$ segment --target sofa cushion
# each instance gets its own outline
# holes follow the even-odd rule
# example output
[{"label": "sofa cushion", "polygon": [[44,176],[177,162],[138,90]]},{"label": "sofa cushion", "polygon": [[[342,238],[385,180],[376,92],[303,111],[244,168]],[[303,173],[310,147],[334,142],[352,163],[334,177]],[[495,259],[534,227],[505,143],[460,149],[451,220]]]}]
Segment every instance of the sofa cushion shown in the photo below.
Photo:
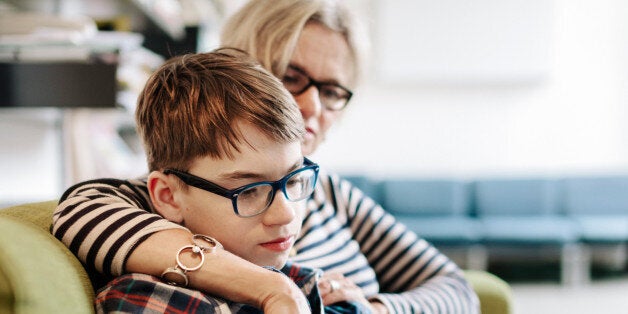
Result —
[{"label": "sofa cushion", "polygon": [[[93,312],[93,301],[94,293],[88,277],[80,263],[69,250],[43,227],[50,224],[50,217],[47,222],[39,221],[36,214],[34,222],[26,222],[26,218],[8,214],[4,208],[0,217],[0,276],[0,309],[0,313],[88,313]],[[41,216],[47,216],[46,211],[52,212],[51,208],[39,207]],[[12,214],[29,212],[29,207],[16,211],[14,206]]]},{"label": "sofa cushion", "polygon": [[578,225],[572,220],[564,217],[556,216],[540,216],[538,217],[485,217],[481,219],[483,234],[485,243],[497,243],[530,245],[547,244],[559,245],[578,242],[579,238]]},{"label": "sofa cushion", "polygon": [[478,221],[472,218],[457,216],[435,217],[427,217],[404,215],[398,215],[397,220],[405,225],[409,229],[421,237],[436,245],[444,244],[451,245],[465,245],[478,243],[482,240],[481,227]]},{"label": "sofa cushion", "polygon": [[481,217],[484,216],[492,217],[499,216],[537,216],[557,214],[559,208],[556,185],[555,181],[549,179],[539,178],[519,178],[515,179],[485,179],[476,181],[474,185],[475,189],[475,198],[477,215]]},{"label": "sofa cushion", "polygon": [[564,211],[569,215],[622,215],[628,218],[628,176],[609,176],[607,177],[592,177],[568,178],[562,181],[562,187],[564,207]]},{"label": "sofa cushion", "polygon": [[624,243],[628,242],[628,215],[575,215],[571,217],[578,225],[582,240],[589,243]]},{"label": "sofa cushion", "polygon": [[468,187],[464,182],[452,179],[434,180],[408,179],[389,179],[383,181],[381,185],[382,203],[384,208],[393,214],[431,216],[441,216],[468,215],[469,203]]}]

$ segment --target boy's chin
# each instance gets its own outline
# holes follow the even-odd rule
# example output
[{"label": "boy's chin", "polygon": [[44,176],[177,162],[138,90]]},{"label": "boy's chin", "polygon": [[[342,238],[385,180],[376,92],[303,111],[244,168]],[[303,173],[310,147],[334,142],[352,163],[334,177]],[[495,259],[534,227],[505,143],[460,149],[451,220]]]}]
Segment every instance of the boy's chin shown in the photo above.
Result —
[{"label": "boy's chin", "polygon": [[289,257],[288,254],[282,254],[281,256],[277,256],[276,258],[269,260],[264,263],[260,266],[272,267],[276,269],[281,269],[285,266],[287,262]]}]

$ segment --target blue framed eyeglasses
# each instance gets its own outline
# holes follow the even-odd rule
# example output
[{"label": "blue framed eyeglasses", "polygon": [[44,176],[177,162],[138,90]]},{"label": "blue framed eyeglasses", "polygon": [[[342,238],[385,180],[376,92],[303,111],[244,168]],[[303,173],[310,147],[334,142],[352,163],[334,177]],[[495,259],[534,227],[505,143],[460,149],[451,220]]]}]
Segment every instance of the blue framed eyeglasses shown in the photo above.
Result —
[{"label": "blue framed eyeglasses", "polygon": [[172,174],[176,176],[186,184],[223,197],[231,199],[235,214],[241,217],[252,217],[260,214],[269,208],[275,197],[276,191],[281,190],[287,200],[294,202],[300,201],[309,197],[313,192],[317,182],[319,166],[308,159],[304,157],[304,167],[291,172],[277,181],[264,181],[248,184],[232,190],[227,189],[200,177],[191,174],[186,172],[173,169],[168,169],[164,170],[165,175]]}]

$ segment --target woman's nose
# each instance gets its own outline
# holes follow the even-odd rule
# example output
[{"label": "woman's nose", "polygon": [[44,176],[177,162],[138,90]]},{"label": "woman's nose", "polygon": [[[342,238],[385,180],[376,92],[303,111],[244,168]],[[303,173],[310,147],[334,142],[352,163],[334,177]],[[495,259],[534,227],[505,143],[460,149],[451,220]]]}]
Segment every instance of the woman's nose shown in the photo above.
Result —
[{"label": "woman's nose", "polygon": [[320,115],[323,109],[319,96],[319,90],[314,86],[310,86],[306,91],[294,98],[298,104],[304,120],[306,120],[312,117],[316,117]]},{"label": "woman's nose", "polygon": [[263,223],[268,226],[273,225],[284,225],[288,224],[293,221],[296,217],[296,206],[298,206],[298,203],[287,200],[285,196],[282,192],[278,191],[277,192],[270,206],[263,214]]}]

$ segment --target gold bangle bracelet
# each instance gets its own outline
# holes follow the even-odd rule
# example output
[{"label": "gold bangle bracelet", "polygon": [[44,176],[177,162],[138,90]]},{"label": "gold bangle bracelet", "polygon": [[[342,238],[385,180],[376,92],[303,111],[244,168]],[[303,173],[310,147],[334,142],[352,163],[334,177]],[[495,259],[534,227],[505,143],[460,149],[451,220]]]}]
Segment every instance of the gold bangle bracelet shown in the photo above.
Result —
[{"label": "gold bangle bracelet", "polygon": [[[175,257],[176,265],[168,268],[161,274],[162,279],[168,284],[185,287],[189,284],[189,279],[186,273],[198,270],[204,265],[205,259],[205,253],[209,253],[213,252],[217,249],[222,248],[222,245],[215,239],[206,235],[196,234],[192,238],[193,244],[181,247],[177,252]],[[202,260],[196,265],[190,266],[185,265],[180,259],[181,254],[189,250],[193,254],[199,254]],[[201,241],[205,242],[208,245],[201,245]]]}]

